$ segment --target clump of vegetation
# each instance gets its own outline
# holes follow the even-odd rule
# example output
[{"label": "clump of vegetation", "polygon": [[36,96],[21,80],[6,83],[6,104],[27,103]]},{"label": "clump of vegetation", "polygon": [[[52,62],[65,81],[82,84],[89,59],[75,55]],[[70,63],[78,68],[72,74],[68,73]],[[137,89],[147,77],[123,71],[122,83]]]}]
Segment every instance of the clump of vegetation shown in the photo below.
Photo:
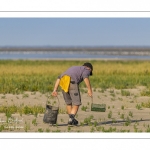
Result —
[{"label": "clump of vegetation", "polygon": [[126,90],[121,90],[121,95],[124,96],[130,96],[130,92]]},{"label": "clump of vegetation", "polygon": [[35,126],[37,126],[37,122],[36,118],[32,120],[32,124]]},{"label": "clump of vegetation", "polygon": [[90,116],[84,119],[84,124],[92,125],[93,124],[92,121],[93,117],[94,119],[93,115]]},{"label": "clump of vegetation", "polygon": [[86,111],[88,107],[87,106],[83,106],[82,105],[81,110]]},{"label": "clump of vegetation", "polygon": [[24,93],[22,97],[22,98],[26,98],[29,97],[29,94]]},{"label": "clump of vegetation", "polygon": [[71,131],[71,127],[68,127],[68,132]]},{"label": "clump of vegetation", "polygon": [[28,132],[30,129],[30,123],[26,122],[25,123],[24,128],[25,132]]},{"label": "clump of vegetation", "polygon": [[53,130],[52,132],[61,132],[58,128],[57,130]]},{"label": "clump of vegetation", "polygon": [[50,129],[47,128],[45,131],[46,132],[50,132]]},{"label": "clump of vegetation", "polygon": [[121,109],[124,110],[124,106],[122,104]]},{"label": "clump of vegetation", "polygon": [[150,96],[150,90],[148,88],[147,90],[143,90],[140,94],[142,95],[140,96]]},{"label": "clump of vegetation", "polygon": [[130,132],[130,130],[126,130],[122,129],[118,132]]},{"label": "clump of vegetation", "polygon": [[146,108],[150,108],[150,101],[149,101],[145,103],[143,102],[142,101],[141,106]]},{"label": "clump of vegetation", "polygon": [[129,111],[129,116],[132,117],[133,117],[133,112]]},{"label": "clump of vegetation", "polygon": [[112,118],[112,111],[109,111],[108,116],[108,118]]},{"label": "clump of vegetation", "polygon": [[122,119],[124,119],[124,114],[121,114],[120,117]]},{"label": "clump of vegetation", "polygon": [[94,132],[95,130],[94,126],[93,128],[92,126],[90,132]]},{"label": "clump of vegetation", "polygon": [[1,132],[5,129],[4,125],[0,125],[0,132]]},{"label": "clump of vegetation", "polygon": [[118,96],[118,100],[122,101],[123,99],[119,97]]},{"label": "clump of vegetation", "polygon": [[42,128],[38,128],[38,132],[44,132],[44,130]]},{"label": "clump of vegetation", "polygon": [[110,127],[107,129],[106,130],[103,126],[102,131],[103,132],[116,132],[116,127],[114,128]]},{"label": "clump of vegetation", "polygon": [[130,121],[129,117],[127,117],[125,122],[125,126],[129,126],[131,123],[131,119]]},{"label": "clump of vegetation", "polygon": [[136,107],[139,111],[142,107],[141,104],[137,104]]}]

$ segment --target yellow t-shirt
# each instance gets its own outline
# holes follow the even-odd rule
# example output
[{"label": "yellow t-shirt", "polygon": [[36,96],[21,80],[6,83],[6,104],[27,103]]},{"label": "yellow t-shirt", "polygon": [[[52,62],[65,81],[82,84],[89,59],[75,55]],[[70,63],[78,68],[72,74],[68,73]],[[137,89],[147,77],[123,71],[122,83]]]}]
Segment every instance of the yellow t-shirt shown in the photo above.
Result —
[{"label": "yellow t-shirt", "polygon": [[65,75],[60,79],[60,83],[59,84],[63,91],[64,90],[66,92],[68,92],[69,88],[70,80],[71,80],[70,76],[66,75]]}]

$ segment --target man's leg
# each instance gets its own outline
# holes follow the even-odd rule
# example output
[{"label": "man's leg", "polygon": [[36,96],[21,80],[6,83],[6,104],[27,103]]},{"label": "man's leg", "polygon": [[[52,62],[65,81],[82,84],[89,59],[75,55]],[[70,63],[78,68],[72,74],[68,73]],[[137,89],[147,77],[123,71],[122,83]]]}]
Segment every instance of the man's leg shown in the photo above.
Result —
[{"label": "man's leg", "polygon": [[67,113],[70,114],[76,115],[77,112],[79,108],[79,106],[75,105],[74,106],[70,105],[65,106],[67,107]]},{"label": "man's leg", "polygon": [[79,89],[78,84],[70,84],[69,93],[70,96],[72,101],[72,106],[71,111],[69,115],[69,119],[68,124],[73,125],[77,125],[78,123],[79,122],[75,119],[75,115],[77,114],[79,107],[81,104],[81,100],[80,93]]},{"label": "man's leg", "polygon": [[72,108],[70,114],[72,114],[76,115],[76,114],[78,110],[79,106],[76,105],[72,106]]},{"label": "man's leg", "polygon": [[71,114],[72,106],[73,105],[67,105],[66,107],[68,115],[69,114]]},{"label": "man's leg", "polygon": [[[75,116],[78,110],[79,106],[75,105],[73,107],[72,105],[71,111],[68,112],[69,117],[68,124],[69,125],[78,125],[78,122],[75,118]],[[70,107],[69,108],[70,110]]]},{"label": "man's leg", "polygon": [[81,103],[81,99],[79,89],[77,84],[70,84],[69,92],[67,93],[63,92],[65,91],[62,92],[63,94],[64,99],[67,105],[66,107],[68,115],[69,115],[69,119],[68,124],[73,125],[77,125],[78,123],[79,122],[75,119],[75,115],[77,114],[79,107]]}]

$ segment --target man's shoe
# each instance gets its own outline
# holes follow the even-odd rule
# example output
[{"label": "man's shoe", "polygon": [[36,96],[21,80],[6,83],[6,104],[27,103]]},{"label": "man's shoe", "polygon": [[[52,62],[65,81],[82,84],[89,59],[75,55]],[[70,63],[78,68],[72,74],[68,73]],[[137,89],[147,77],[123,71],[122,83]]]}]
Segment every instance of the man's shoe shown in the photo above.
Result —
[{"label": "man's shoe", "polygon": [[78,125],[78,122],[75,118],[71,119],[73,118],[69,118],[68,125]]}]

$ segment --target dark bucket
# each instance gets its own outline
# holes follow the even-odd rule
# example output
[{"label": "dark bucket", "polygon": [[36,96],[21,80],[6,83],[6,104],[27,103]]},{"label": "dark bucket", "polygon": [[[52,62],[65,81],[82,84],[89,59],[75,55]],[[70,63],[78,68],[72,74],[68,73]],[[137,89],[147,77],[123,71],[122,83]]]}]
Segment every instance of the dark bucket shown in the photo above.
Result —
[{"label": "dark bucket", "polygon": [[48,99],[46,105],[46,110],[43,118],[43,122],[51,124],[56,124],[57,122],[57,118],[59,110],[59,100],[57,96],[58,103],[58,107],[50,105],[49,103],[48,105]]},{"label": "dark bucket", "polygon": [[43,118],[43,122],[51,124],[56,124],[57,123],[57,119],[59,108],[60,107],[57,107],[46,104],[46,110]]}]

